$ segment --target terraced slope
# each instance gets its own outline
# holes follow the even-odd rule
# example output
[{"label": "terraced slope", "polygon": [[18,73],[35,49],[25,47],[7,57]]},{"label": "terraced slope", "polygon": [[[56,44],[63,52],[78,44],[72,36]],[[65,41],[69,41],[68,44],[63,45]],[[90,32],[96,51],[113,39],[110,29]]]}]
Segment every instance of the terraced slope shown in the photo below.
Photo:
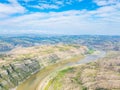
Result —
[{"label": "terraced slope", "polygon": [[60,44],[56,45],[45,45],[32,47],[24,48],[20,47],[13,50],[5,55],[1,56],[0,63],[0,90],[8,90],[15,87],[19,84],[25,80],[33,74],[37,72],[47,66],[50,65],[60,62],[64,60],[67,60],[75,57],[79,57],[86,53],[87,53],[88,50],[87,47],[83,46],[73,45],[65,45]]}]

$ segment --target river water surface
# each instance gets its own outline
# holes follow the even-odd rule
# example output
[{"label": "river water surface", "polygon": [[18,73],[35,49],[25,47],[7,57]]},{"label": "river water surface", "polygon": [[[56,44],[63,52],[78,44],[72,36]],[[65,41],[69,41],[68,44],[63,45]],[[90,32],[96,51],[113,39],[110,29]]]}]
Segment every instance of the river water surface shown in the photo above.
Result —
[{"label": "river water surface", "polygon": [[57,70],[58,69],[68,66],[69,68],[69,66],[73,66],[86,63],[92,62],[104,57],[105,57],[106,53],[107,52],[101,51],[100,52],[93,54],[84,56],[86,57],[78,61],[73,63],[69,63],[69,62],[66,64],[62,66],[57,64],[53,65],[51,66],[53,67],[49,66],[43,69],[37,73],[33,75],[28,79],[24,82],[18,86],[16,90],[36,90],[37,88],[44,78],[45,78],[51,73]]}]

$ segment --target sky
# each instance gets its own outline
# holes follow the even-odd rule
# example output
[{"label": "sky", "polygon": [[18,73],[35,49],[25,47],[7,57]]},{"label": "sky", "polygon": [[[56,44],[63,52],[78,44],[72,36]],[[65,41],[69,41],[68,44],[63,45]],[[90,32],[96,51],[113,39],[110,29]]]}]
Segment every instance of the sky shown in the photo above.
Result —
[{"label": "sky", "polygon": [[21,34],[25,33],[30,34],[58,34],[77,35],[82,35],[86,34],[95,35],[120,35],[120,0],[0,0],[0,34]]}]

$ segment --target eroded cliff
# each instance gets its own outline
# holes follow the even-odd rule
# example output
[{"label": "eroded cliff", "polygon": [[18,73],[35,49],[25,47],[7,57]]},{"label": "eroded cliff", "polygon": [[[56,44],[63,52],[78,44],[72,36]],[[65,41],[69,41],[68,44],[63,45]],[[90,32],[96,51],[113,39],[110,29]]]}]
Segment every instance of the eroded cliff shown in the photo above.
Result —
[{"label": "eroded cliff", "polygon": [[56,45],[52,46],[51,45],[47,46],[41,46],[25,48],[18,48],[13,50],[3,57],[1,58],[0,69],[0,90],[9,90],[15,87],[19,84],[25,80],[33,74],[39,71],[43,68],[49,65],[60,62],[60,61],[65,60],[78,56],[85,54],[88,50],[87,47],[83,46],[73,45]]}]

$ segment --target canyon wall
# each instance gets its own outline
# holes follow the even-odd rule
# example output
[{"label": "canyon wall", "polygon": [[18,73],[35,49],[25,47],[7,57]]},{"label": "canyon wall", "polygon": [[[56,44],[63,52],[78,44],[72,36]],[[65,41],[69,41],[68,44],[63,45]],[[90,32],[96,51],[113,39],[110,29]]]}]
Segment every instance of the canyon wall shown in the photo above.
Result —
[{"label": "canyon wall", "polygon": [[[43,48],[46,48],[43,50],[44,49],[40,47],[32,47],[28,49],[25,52],[25,48],[18,50],[18,49],[14,51],[14,50],[6,57],[4,61],[7,60],[5,63],[0,65],[0,90],[9,90],[16,87],[17,86],[28,78],[33,74],[39,71],[43,68],[47,66],[55,63],[59,63],[60,61],[70,59],[77,56],[81,56],[87,52],[88,48],[83,46],[75,47],[77,46],[72,46],[66,45],[68,46],[59,45],[61,46],[49,46],[49,49],[47,49],[48,46]],[[31,55],[33,56],[34,53],[35,55],[34,57],[31,57]],[[33,51],[30,53],[28,52]],[[26,56],[28,57],[25,58],[25,56]],[[40,49],[40,53],[39,51]],[[18,58],[19,56],[19,60]],[[9,60],[10,62],[8,62]],[[24,56],[24,59],[23,57]]]}]

